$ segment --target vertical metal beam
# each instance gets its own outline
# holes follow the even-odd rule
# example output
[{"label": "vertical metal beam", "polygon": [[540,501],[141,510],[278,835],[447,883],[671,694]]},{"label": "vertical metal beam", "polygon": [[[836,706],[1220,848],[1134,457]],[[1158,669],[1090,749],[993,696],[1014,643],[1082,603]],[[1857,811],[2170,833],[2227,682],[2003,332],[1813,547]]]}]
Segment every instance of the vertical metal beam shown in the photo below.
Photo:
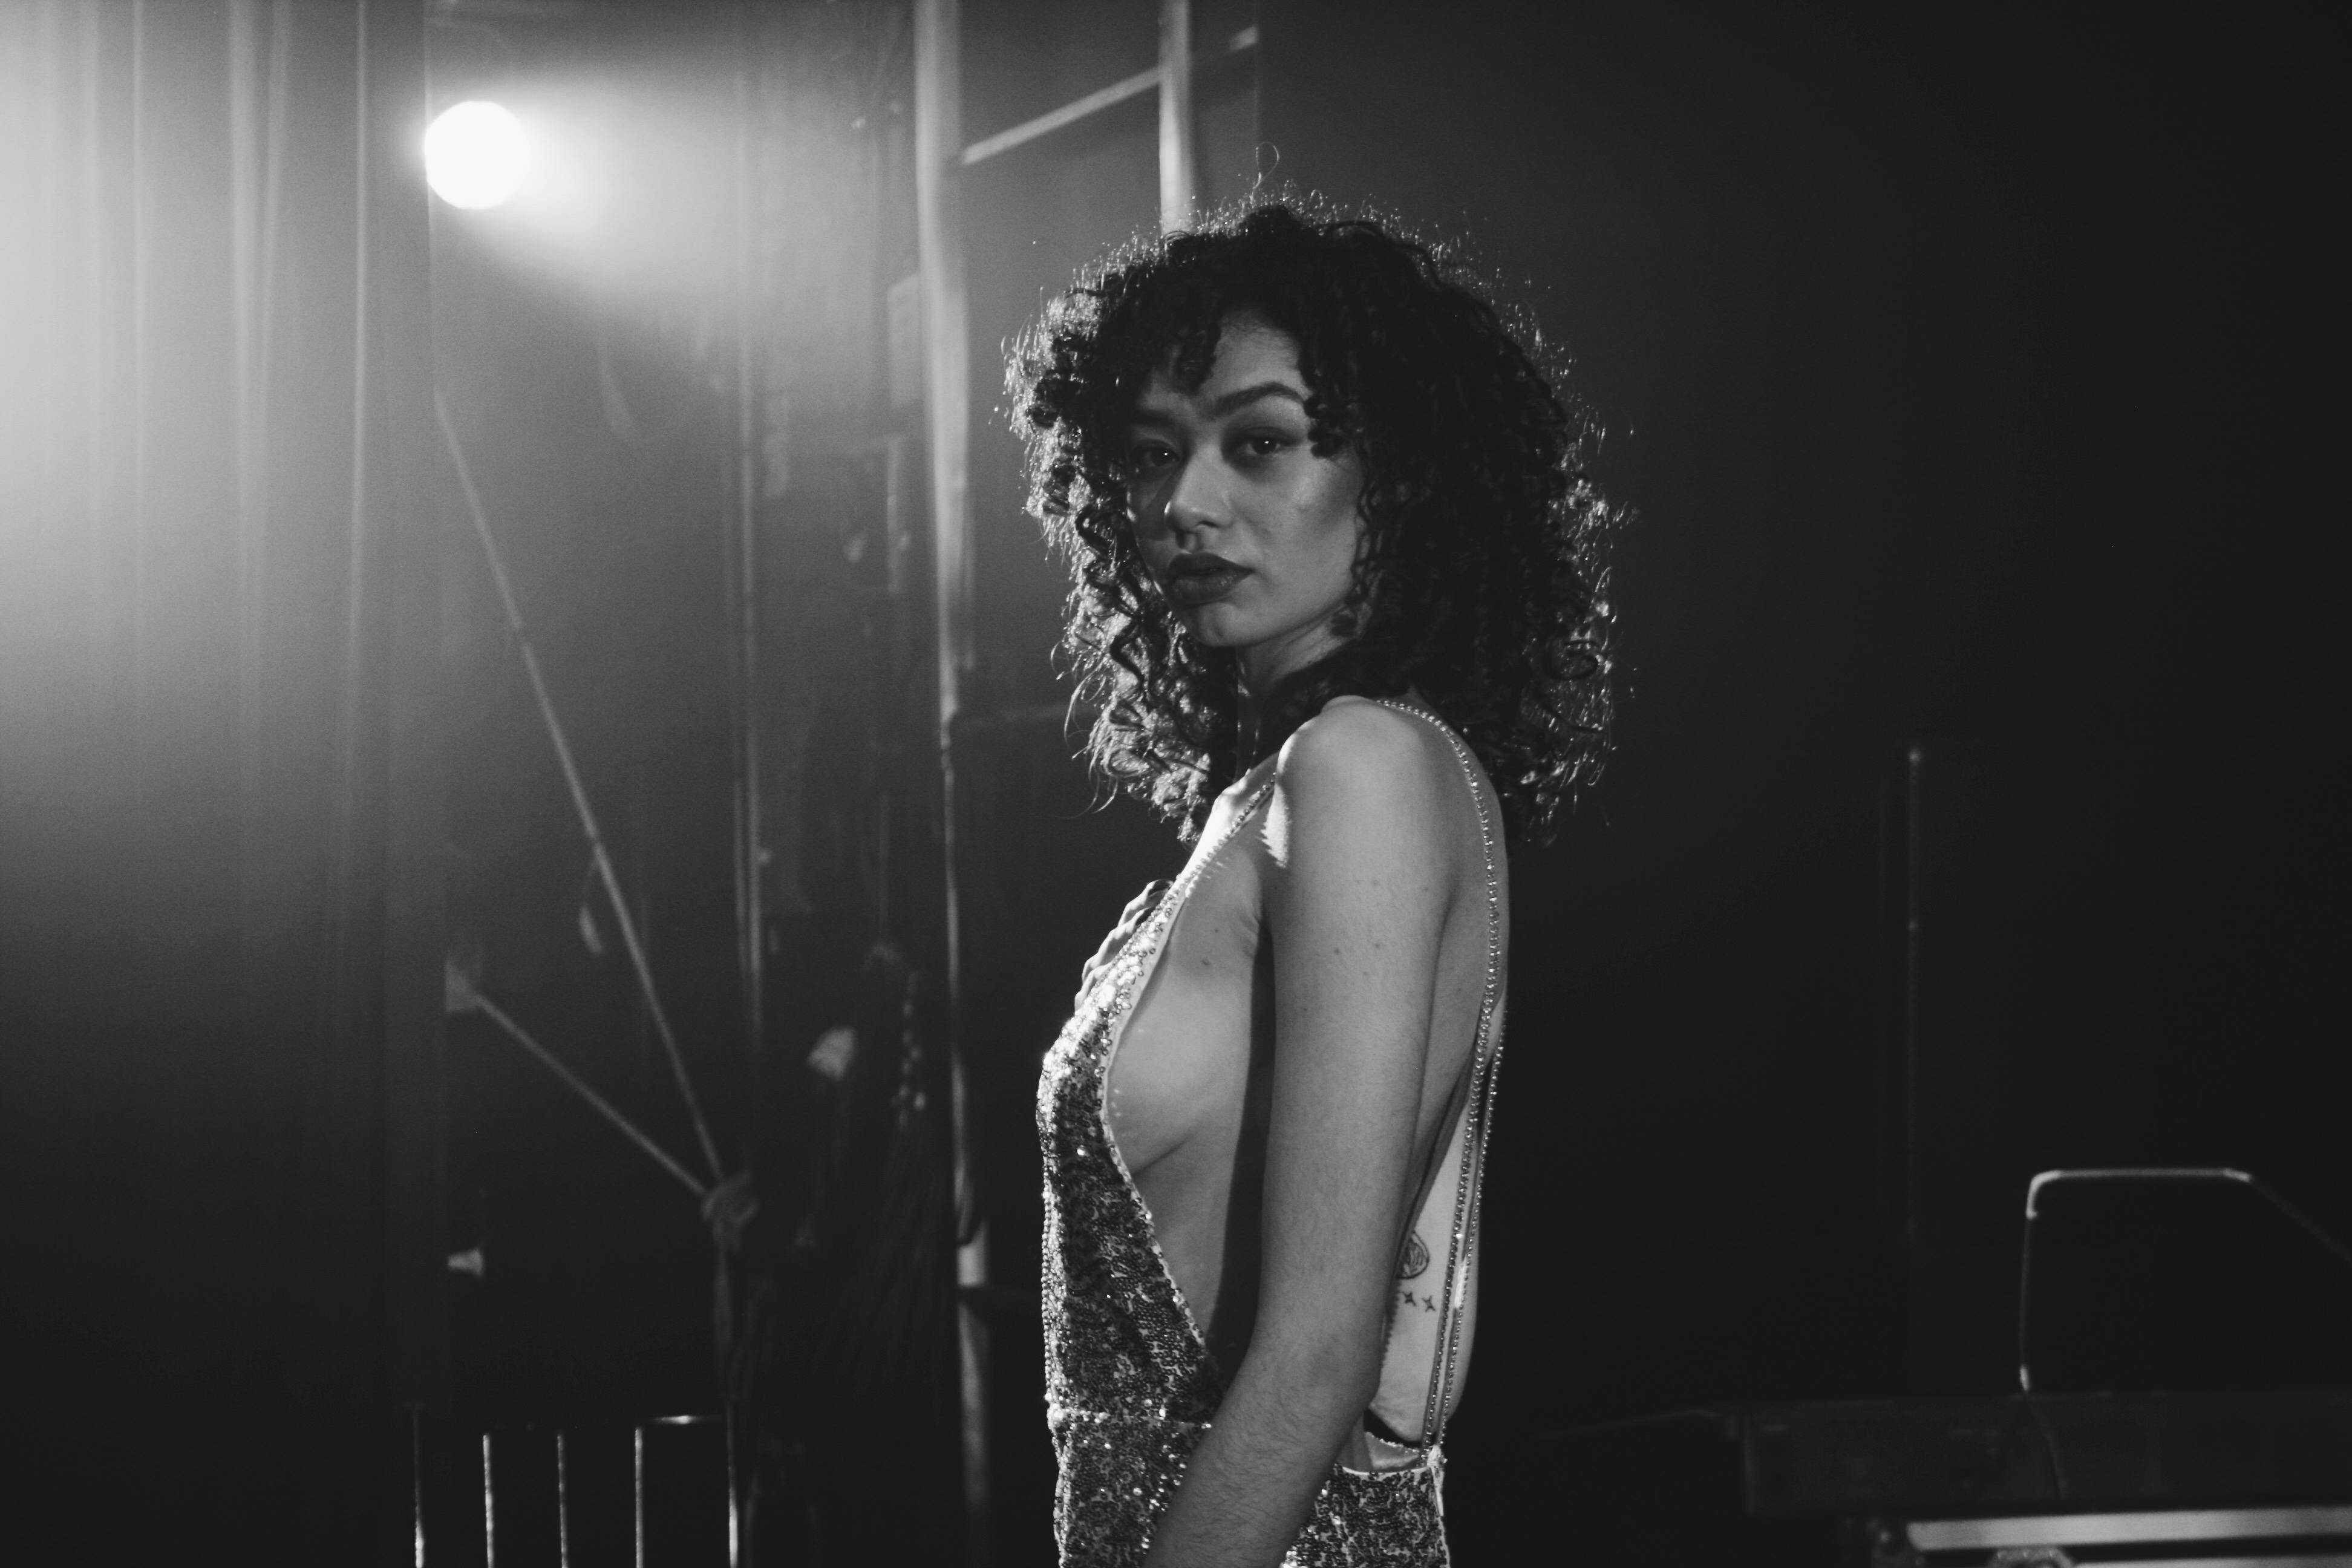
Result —
[{"label": "vertical metal beam", "polygon": [[925,358],[926,426],[934,568],[945,937],[955,1165],[962,1473],[967,1563],[982,1568],[990,1557],[990,1474],[987,1443],[987,1331],[974,1300],[987,1281],[987,1236],[974,1185],[961,1021],[961,929],[957,882],[956,799],[953,738],[962,677],[971,667],[970,601],[971,542],[968,508],[969,373],[959,181],[961,152],[959,0],[915,0],[916,145],[919,265]]},{"label": "vertical metal beam", "polygon": [[[447,759],[449,755],[442,624],[445,539],[437,499],[444,481],[433,443],[431,334],[431,205],[409,159],[427,110],[425,22],[420,7],[374,5],[359,16],[369,36],[368,175],[358,198],[373,205],[372,286],[358,306],[373,325],[380,421],[370,437],[390,459],[383,506],[387,611],[382,961],[383,1213],[394,1399],[415,1407],[446,1407],[451,1381],[446,1182],[446,1082],[444,1074]],[[288,139],[289,85],[298,18],[289,0],[268,7],[266,123],[261,128],[258,201],[251,215],[260,226],[252,285],[254,347],[250,489],[256,544],[268,510],[268,358],[278,300],[272,278],[283,258],[278,221]],[[246,645],[257,658],[268,645],[254,640]],[[255,587],[247,610],[268,602]]]},{"label": "vertical metal beam", "polygon": [[1923,896],[1922,887],[1925,746],[1916,742],[1907,749],[1904,780],[1903,948],[1901,1012],[1904,1163],[1901,1173],[1906,1257],[1911,1288],[1918,1288],[1922,1250],[1920,1182],[1920,1005]]},{"label": "vertical metal beam", "polygon": [[1190,0],[1160,0],[1159,43],[1159,157],[1160,226],[1164,233],[1185,227],[1192,222],[1196,204],[1195,146],[1192,76],[1192,59]]},{"label": "vertical metal beam", "polygon": [[925,405],[937,597],[940,722],[943,739],[957,714],[961,675],[971,667],[969,624],[970,577],[967,479],[969,374],[961,215],[955,160],[961,155],[959,0],[917,0],[917,187],[919,287],[925,353]]},{"label": "vertical metal beam", "polygon": [[736,394],[737,430],[733,576],[737,592],[738,745],[737,826],[739,963],[749,1049],[756,1059],[763,1041],[764,939],[763,880],[765,856],[759,723],[759,585],[757,546],[760,439],[755,365],[761,293],[757,275],[753,154],[755,100],[751,81],[752,42],[747,8],[739,5],[736,16],[738,138],[735,175]]}]

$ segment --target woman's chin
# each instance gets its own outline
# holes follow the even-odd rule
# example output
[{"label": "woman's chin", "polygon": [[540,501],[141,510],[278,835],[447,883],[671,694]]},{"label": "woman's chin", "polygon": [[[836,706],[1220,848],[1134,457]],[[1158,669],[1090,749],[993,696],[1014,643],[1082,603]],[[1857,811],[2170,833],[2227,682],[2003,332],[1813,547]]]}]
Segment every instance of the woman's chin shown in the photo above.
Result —
[{"label": "woman's chin", "polygon": [[1328,614],[1304,623],[1279,622],[1269,626],[1263,617],[1252,617],[1222,602],[1184,612],[1181,620],[1192,641],[1199,647],[1232,652],[1248,661],[1250,649],[1263,649],[1274,667],[1265,673],[1281,675],[1319,658],[1343,640],[1330,631]]},{"label": "woman's chin", "polygon": [[1188,634],[1194,642],[1207,647],[1230,648],[1244,646],[1254,639],[1244,618],[1236,614],[1226,604],[1215,603],[1182,611],[1181,615]]}]

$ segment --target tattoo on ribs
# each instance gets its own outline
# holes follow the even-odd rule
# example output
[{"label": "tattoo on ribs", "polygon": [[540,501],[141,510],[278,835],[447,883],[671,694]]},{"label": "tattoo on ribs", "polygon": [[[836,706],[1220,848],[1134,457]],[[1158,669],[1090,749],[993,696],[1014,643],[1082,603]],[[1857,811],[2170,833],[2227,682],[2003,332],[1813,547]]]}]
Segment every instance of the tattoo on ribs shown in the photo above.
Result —
[{"label": "tattoo on ribs", "polygon": [[1400,1259],[1397,1278],[1406,1279],[1416,1279],[1427,1270],[1431,1260],[1429,1249],[1416,1231],[1409,1234]]}]

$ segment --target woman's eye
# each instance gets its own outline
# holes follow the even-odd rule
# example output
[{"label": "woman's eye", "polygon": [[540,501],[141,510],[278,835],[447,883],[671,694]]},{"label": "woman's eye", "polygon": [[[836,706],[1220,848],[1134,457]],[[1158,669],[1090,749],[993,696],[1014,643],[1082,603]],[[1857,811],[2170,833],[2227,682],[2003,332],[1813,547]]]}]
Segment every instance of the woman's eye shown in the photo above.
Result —
[{"label": "woman's eye", "polygon": [[1172,452],[1160,442],[1140,443],[1130,448],[1128,458],[1129,466],[1132,474],[1148,475],[1159,472],[1172,460]]},{"label": "woman's eye", "polygon": [[1288,439],[1282,435],[1269,432],[1258,432],[1243,436],[1237,444],[1245,457],[1259,458],[1270,458],[1278,454],[1289,445]]}]

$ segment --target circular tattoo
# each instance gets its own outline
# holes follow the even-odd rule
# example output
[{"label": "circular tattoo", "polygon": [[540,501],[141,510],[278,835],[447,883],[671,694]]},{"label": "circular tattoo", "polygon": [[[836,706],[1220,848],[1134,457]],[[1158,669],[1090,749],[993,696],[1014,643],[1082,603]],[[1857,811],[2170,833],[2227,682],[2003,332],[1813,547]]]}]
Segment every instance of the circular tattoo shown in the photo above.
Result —
[{"label": "circular tattoo", "polygon": [[1409,1233],[1399,1266],[1398,1278],[1407,1279],[1418,1278],[1427,1269],[1431,1259],[1428,1248],[1417,1232]]}]

